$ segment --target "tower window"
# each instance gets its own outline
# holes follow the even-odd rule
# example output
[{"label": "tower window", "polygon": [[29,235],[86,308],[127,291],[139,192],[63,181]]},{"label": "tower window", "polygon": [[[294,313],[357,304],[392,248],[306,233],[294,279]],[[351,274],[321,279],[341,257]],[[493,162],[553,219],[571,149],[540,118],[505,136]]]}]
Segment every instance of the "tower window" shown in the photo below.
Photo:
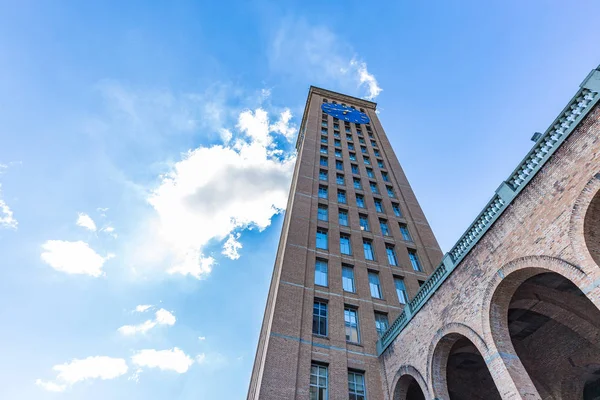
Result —
[{"label": "tower window", "polygon": [[387,330],[389,326],[388,318],[387,314],[378,312],[375,312],[375,326],[379,337],[381,337]]},{"label": "tower window", "polygon": [[328,286],[328,265],[327,261],[323,260],[317,259],[315,265],[315,285],[324,286],[324,287]]},{"label": "tower window", "polygon": [[343,265],[342,268],[342,276],[343,290],[345,291],[354,293],[355,291],[354,276],[353,267],[345,265]]},{"label": "tower window", "polygon": [[412,250],[408,250],[409,257],[413,268],[414,270],[419,272],[423,272],[423,270],[420,261],[416,252],[417,251]]},{"label": "tower window", "polygon": [[344,314],[346,337],[346,341],[354,343],[359,343],[360,338],[359,335],[359,326],[358,313],[356,308],[346,306],[344,310]]},{"label": "tower window", "polygon": [[319,364],[311,364],[310,389],[310,400],[328,400],[328,371],[327,367]]},{"label": "tower window", "polygon": [[397,277],[395,277],[394,280],[396,290],[398,298],[400,304],[406,304],[408,299],[406,289],[403,278]]},{"label": "tower window", "polygon": [[374,256],[372,242],[369,240],[364,239],[363,242],[364,256],[366,260],[375,260]]},{"label": "tower window", "polygon": [[379,276],[377,272],[369,272],[368,275],[369,279],[370,291],[372,297],[374,298],[381,299],[383,298],[383,294],[381,288],[379,277]]},{"label": "tower window", "polygon": [[327,230],[323,229],[317,229],[316,238],[316,246],[317,248],[327,250],[328,248],[328,234]]}]

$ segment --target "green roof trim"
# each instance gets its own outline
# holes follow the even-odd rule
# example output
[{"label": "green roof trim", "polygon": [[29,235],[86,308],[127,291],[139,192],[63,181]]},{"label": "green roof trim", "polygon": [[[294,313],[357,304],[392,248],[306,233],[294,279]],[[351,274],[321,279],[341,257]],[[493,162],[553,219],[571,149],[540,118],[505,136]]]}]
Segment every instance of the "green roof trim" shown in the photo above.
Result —
[{"label": "green roof trim", "polygon": [[555,152],[578,125],[598,102],[600,98],[600,66],[591,72],[582,83],[579,90],[551,125],[536,142],[533,147],[517,167],[499,187],[484,209],[448,253],[445,254],[442,261],[422,286],[413,299],[405,306],[404,310],[377,342],[378,356],[383,353],[408,324],[413,317],[426,303],[488,230]]}]

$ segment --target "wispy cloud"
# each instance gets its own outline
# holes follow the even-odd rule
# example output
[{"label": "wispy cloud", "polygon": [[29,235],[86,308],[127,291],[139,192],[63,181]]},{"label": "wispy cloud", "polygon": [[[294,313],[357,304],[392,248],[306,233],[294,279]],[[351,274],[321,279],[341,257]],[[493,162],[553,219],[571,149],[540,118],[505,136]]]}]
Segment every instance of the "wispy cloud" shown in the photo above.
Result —
[{"label": "wispy cloud", "polygon": [[284,20],[272,38],[269,54],[270,67],[277,72],[308,83],[320,85],[371,100],[375,99],[382,90],[374,75],[368,71],[367,63],[359,56],[349,43],[335,34],[332,30],[325,26],[313,25],[302,19],[289,18]]},{"label": "wispy cloud", "polygon": [[78,213],[78,218],[76,222],[76,225],[95,232],[97,229],[95,222],[93,220],[88,214],[79,212],[81,213]]},{"label": "wispy cloud", "polygon": [[104,274],[102,267],[106,261],[114,257],[113,253],[105,256],[100,255],[90,247],[88,243],[81,241],[48,240],[42,246],[43,251],[41,255],[41,260],[56,270],[70,274],[83,274],[98,277]]},{"label": "wispy cloud", "polygon": [[[127,336],[131,336],[139,333],[144,334],[150,330],[158,325],[162,325],[173,326],[176,321],[176,317],[169,311],[162,308],[157,310],[155,314],[155,318],[152,320],[147,320],[140,324],[134,325],[125,325],[118,328],[118,332],[122,334]],[[150,308],[151,306],[144,305],[136,307],[136,311],[143,312]]]},{"label": "wispy cloud", "polygon": [[126,361],[121,358],[113,358],[105,356],[95,356],[82,359],[74,359],[67,363],[55,365],[52,369],[58,373],[54,381],[45,381],[37,378],[35,384],[48,391],[57,392],[65,391],[69,387],[78,382],[95,379],[107,380],[116,378],[127,373],[128,369]]},{"label": "wispy cloud", "polygon": [[6,228],[17,229],[18,223],[14,216],[13,212],[6,202],[2,198],[1,183],[0,185],[0,228]]}]

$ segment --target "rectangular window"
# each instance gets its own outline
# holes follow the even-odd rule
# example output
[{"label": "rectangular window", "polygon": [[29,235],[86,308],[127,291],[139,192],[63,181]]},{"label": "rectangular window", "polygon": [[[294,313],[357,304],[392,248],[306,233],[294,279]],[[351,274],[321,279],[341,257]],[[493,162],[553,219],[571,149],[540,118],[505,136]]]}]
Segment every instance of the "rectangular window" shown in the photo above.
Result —
[{"label": "rectangular window", "polygon": [[321,156],[320,159],[320,165],[323,166],[327,167],[328,165],[328,161],[327,157],[325,157]]},{"label": "rectangular window", "polygon": [[344,310],[345,327],[346,337],[346,341],[355,343],[359,343],[360,338],[359,335],[359,328],[358,313],[356,308],[346,307]]},{"label": "rectangular window", "polygon": [[[352,141],[352,136],[349,134],[347,134],[346,137],[347,141]],[[349,128],[346,128],[346,132],[350,131],[349,130]]]},{"label": "rectangular window", "polygon": [[321,130],[321,134],[327,135],[328,131],[327,128],[322,128]]},{"label": "rectangular window", "polygon": [[374,136],[372,132],[369,132],[368,134],[370,138],[374,138]]},{"label": "rectangular window", "polygon": [[341,141],[337,139],[335,139],[334,142],[334,146],[337,147],[341,147]]},{"label": "rectangular window", "polygon": [[380,224],[380,228],[383,236],[390,236],[389,228],[386,220],[381,220],[381,219],[379,220]]},{"label": "rectangular window", "polygon": [[397,266],[398,265],[396,256],[394,246],[389,244],[386,244],[386,251],[388,259],[389,264],[393,266]]},{"label": "rectangular window", "polygon": [[342,170],[343,172],[343,162],[338,160],[336,160],[336,169],[338,170]]},{"label": "rectangular window", "polygon": [[327,154],[328,150],[327,146],[320,146],[320,153]]},{"label": "rectangular window", "polygon": [[327,144],[328,140],[327,136],[321,136],[321,143],[326,144]]},{"label": "rectangular window", "polygon": [[402,233],[403,240],[412,242],[412,239],[407,226],[406,224],[399,223],[401,235]]},{"label": "rectangular window", "polygon": [[398,298],[400,304],[406,304],[408,300],[408,298],[403,278],[395,277],[394,280],[396,290]]},{"label": "rectangular window", "polygon": [[348,149],[351,150],[355,150],[354,144],[350,143],[348,143]]},{"label": "rectangular window", "polygon": [[344,175],[340,174],[336,174],[336,183],[339,185],[343,185],[345,184],[344,179]]},{"label": "rectangular window", "polygon": [[358,124],[356,124],[357,127],[356,131],[358,136],[362,135],[362,131],[359,129],[358,128],[360,125]]},{"label": "rectangular window", "polygon": [[315,301],[313,309],[313,334],[323,336],[327,336],[327,318],[328,320],[327,311],[327,303],[320,301]]},{"label": "rectangular window", "polygon": [[315,285],[326,286],[324,287],[328,286],[328,265],[327,261],[317,259],[315,265]]},{"label": "rectangular window", "polygon": [[385,168],[384,164],[382,160],[378,160],[378,167],[381,168]]},{"label": "rectangular window", "polygon": [[345,132],[350,133],[351,132],[350,127],[346,126],[345,128]]},{"label": "rectangular window", "polygon": [[379,277],[378,273],[374,272],[369,272],[368,274],[370,289],[371,296],[374,298],[381,299],[383,298],[383,294],[381,289]]},{"label": "rectangular window", "polygon": [[378,149],[374,149],[374,155],[377,157],[381,157],[380,151]]},{"label": "rectangular window", "polygon": [[382,171],[382,173],[381,171],[382,177],[385,182],[389,182],[390,181],[389,176],[387,172]]},{"label": "rectangular window", "polygon": [[352,161],[356,161],[356,154],[352,152],[350,152],[349,155],[349,159]]},{"label": "rectangular window", "polygon": [[328,195],[328,190],[327,186],[319,185],[318,197],[321,198],[327,199]]},{"label": "rectangular window", "polygon": [[370,168],[365,169],[367,170],[367,176],[370,178],[375,178],[374,175],[373,170]]},{"label": "rectangular window", "polygon": [[317,364],[311,364],[310,389],[310,400],[328,400],[328,372],[327,367]]},{"label": "rectangular window", "polygon": [[348,226],[348,214],[346,210],[339,209],[339,224],[343,226]]},{"label": "rectangular window", "polygon": [[328,234],[327,230],[321,229],[317,229],[316,238],[316,247],[320,249],[324,249],[327,250],[328,248]]},{"label": "rectangular window", "polygon": [[319,179],[322,180],[327,181],[327,171],[325,170],[320,170],[319,173]]},{"label": "rectangular window", "polygon": [[354,188],[357,189],[362,190],[362,187],[360,178],[353,178],[353,180]]},{"label": "rectangular window", "polygon": [[370,230],[369,227],[368,217],[367,215],[359,214],[359,221],[361,230],[365,231],[369,231]]},{"label": "rectangular window", "polygon": [[349,400],[366,400],[366,391],[365,386],[364,373],[359,372],[348,371],[348,380]]},{"label": "rectangular window", "polygon": [[322,127],[327,127],[328,126],[327,121],[322,121]]},{"label": "rectangular window", "polygon": [[386,186],[387,192],[389,196],[389,197],[394,198],[395,196],[395,194],[393,188],[389,186]]},{"label": "rectangular window", "polygon": [[328,209],[327,205],[321,204],[319,204],[318,207],[318,220],[324,221],[328,221]]},{"label": "rectangular window", "polygon": [[423,272],[419,259],[416,252],[413,250],[409,250],[408,252],[411,263],[414,270],[419,272]]},{"label": "rectangular window", "polygon": [[359,138],[360,145],[361,144],[366,144],[364,139],[363,138]]},{"label": "rectangular window", "polygon": [[335,149],[335,157],[341,158],[342,157],[342,153],[341,150],[337,149]]},{"label": "rectangular window", "polygon": [[372,242],[368,240],[363,240],[363,244],[364,254],[366,260],[374,260],[374,256]]},{"label": "rectangular window", "polygon": [[340,236],[340,253],[346,255],[351,255],[350,235],[342,234]]},{"label": "rectangular window", "polygon": [[369,157],[362,157],[364,158],[364,162],[366,165],[370,165],[371,164],[370,159]]},{"label": "rectangular window", "polygon": [[372,193],[377,194],[379,194],[378,188],[376,184],[377,183],[370,182],[370,188],[372,192]]},{"label": "rectangular window", "polygon": [[359,173],[358,166],[356,164],[352,164],[351,167],[351,169],[352,173],[358,175]]},{"label": "rectangular window", "polygon": [[376,199],[374,200],[375,204],[375,207],[376,211],[382,213],[384,212],[383,208],[382,203],[380,200]]},{"label": "rectangular window", "polygon": [[338,190],[338,203],[345,204],[347,203],[346,192],[342,190]]},{"label": "rectangular window", "polygon": [[363,154],[367,154],[367,148],[363,146],[361,146],[361,151]]},{"label": "rectangular window", "polygon": [[358,207],[361,208],[365,208],[364,197],[362,195],[358,195],[357,193],[356,198],[356,202]]},{"label": "rectangular window", "polygon": [[[371,139],[371,144],[373,147],[377,147],[377,145],[376,141],[372,140]],[[372,137],[372,134],[369,135]]]},{"label": "rectangular window", "polygon": [[343,265],[342,268],[342,276],[343,290],[345,291],[354,293],[355,291],[354,276],[353,268],[351,266],[347,266]]},{"label": "rectangular window", "polygon": [[387,314],[376,312],[375,313],[375,326],[379,337],[381,337],[387,330],[389,326],[388,318]]},{"label": "rectangular window", "polygon": [[339,131],[334,130],[334,138],[341,138],[340,133]]},{"label": "rectangular window", "polygon": [[402,215],[399,205],[395,203],[392,203],[393,213],[394,211],[395,216],[399,217],[403,216]]}]

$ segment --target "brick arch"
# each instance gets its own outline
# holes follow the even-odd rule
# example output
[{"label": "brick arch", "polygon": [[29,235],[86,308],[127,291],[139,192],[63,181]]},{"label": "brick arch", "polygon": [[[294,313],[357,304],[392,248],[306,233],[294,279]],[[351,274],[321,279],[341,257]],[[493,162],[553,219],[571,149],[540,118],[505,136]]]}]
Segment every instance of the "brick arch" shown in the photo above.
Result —
[{"label": "brick arch", "polygon": [[441,340],[446,336],[450,334],[458,334],[467,338],[473,342],[483,356],[488,353],[488,346],[477,332],[467,325],[462,323],[449,323],[438,330],[430,342],[430,344],[427,356],[427,365],[426,378],[429,383],[432,379],[433,375],[433,364],[435,352],[436,349]]},{"label": "brick arch", "polygon": [[392,387],[393,389],[392,400],[406,400],[408,388],[413,378],[418,384],[426,398],[430,398],[427,384],[421,373],[416,368],[411,365],[404,365],[399,368],[394,377]]},{"label": "brick arch", "polygon": [[447,365],[451,350],[454,344],[461,338],[467,338],[477,349],[484,359],[488,353],[488,346],[477,332],[467,325],[462,323],[449,323],[439,330],[436,333],[430,344],[427,362],[427,378],[431,385],[433,394],[436,400],[447,400],[450,398],[448,390],[447,375]]},{"label": "brick arch", "polygon": [[577,259],[588,272],[599,269],[600,263],[600,245],[588,242],[596,242],[600,243],[600,235],[596,236],[594,232],[590,229],[595,219],[600,225],[600,171],[589,180],[575,201],[571,214],[568,233],[574,255]]},{"label": "brick arch", "polygon": [[504,375],[512,381],[510,386],[523,398],[540,398],[537,390],[516,352],[512,343],[508,329],[507,318],[509,306],[514,294],[524,281],[538,274],[549,272],[557,273],[577,286],[598,307],[600,302],[597,295],[592,297],[584,288],[589,288],[593,283],[588,275],[579,267],[561,259],[547,256],[531,256],[517,259],[500,268],[488,283],[483,299],[482,308],[482,316],[485,342],[490,346],[490,357],[501,362],[496,362],[497,369],[500,369],[499,375]]}]

